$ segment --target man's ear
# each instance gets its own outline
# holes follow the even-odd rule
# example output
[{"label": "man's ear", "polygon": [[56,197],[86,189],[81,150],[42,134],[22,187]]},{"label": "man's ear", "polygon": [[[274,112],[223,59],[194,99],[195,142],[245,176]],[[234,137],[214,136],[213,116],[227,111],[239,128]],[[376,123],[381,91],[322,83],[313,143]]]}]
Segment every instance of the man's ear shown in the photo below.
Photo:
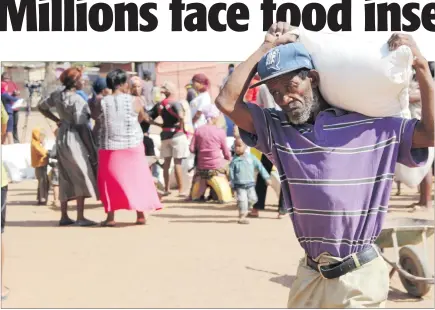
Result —
[{"label": "man's ear", "polygon": [[318,71],[313,69],[309,71],[308,76],[310,78],[311,82],[312,88],[316,88],[319,87],[320,78],[319,73]]}]

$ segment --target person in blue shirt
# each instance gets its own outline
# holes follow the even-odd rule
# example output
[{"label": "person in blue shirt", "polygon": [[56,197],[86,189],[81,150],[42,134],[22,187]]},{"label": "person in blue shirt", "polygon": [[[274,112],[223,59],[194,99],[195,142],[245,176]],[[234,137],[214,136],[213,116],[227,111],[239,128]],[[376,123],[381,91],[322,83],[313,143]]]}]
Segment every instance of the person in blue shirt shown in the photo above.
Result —
[{"label": "person in blue shirt", "polygon": [[6,130],[6,134],[2,142],[4,144],[14,144],[13,132],[14,126],[14,118],[13,116],[14,112],[12,108],[13,104],[20,98],[18,98],[9,94],[8,89],[8,85],[6,82],[2,82],[1,85],[1,100],[4,107],[8,115],[8,121]]},{"label": "person in blue shirt", "polygon": [[267,185],[271,185],[271,180],[269,174],[259,160],[254,156],[246,151],[246,146],[240,138],[236,138],[234,151],[236,152],[230,164],[229,170],[231,185],[235,191],[237,196],[237,205],[239,209],[239,224],[249,224],[247,218],[249,210],[256,202],[258,198],[255,189],[255,182],[256,178],[255,174],[256,170],[264,179]]}]

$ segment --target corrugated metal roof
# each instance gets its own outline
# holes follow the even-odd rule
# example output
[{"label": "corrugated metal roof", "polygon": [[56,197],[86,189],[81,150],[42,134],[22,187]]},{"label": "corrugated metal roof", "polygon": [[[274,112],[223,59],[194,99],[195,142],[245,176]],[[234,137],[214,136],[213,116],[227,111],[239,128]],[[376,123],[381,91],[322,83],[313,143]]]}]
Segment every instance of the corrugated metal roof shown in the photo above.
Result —
[{"label": "corrugated metal roof", "polygon": [[43,62],[8,62],[2,61],[2,63],[1,63],[3,67],[21,67],[34,68],[38,68],[45,67],[45,63]]}]

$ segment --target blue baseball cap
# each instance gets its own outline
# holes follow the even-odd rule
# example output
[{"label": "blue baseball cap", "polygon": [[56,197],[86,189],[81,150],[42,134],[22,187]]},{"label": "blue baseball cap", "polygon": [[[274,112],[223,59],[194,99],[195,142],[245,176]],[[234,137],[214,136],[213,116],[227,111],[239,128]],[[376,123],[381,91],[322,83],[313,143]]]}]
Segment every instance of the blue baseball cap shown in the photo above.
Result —
[{"label": "blue baseball cap", "polygon": [[105,78],[100,77],[94,82],[93,87],[94,91],[98,94],[102,92],[105,88],[109,88],[107,86],[107,82]]},{"label": "blue baseball cap", "polygon": [[261,81],[252,85],[250,88],[254,88],[270,80],[291,72],[303,69],[313,70],[314,67],[311,56],[302,43],[290,43],[285,45],[281,45],[270,50],[267,54],[263,56],[258,64],[257,70],[260,77]]}]

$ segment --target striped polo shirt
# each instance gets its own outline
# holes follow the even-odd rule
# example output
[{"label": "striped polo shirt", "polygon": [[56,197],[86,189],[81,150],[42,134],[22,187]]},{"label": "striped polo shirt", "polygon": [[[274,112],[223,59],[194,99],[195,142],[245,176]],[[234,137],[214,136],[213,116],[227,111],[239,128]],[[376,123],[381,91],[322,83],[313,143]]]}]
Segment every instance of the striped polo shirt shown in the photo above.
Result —
[{"label": "striped polo shirt", "polygon": [[412,149],[412,138],[417,119],[409,120],[397,117],[373,118],[332,108],[319,113],[314,124],[293,125],[289,123],[285,113],[274,109],[263,109],[255,105],[247,104],[253,118],[255,128],[257,135],[253,135],[240,129],[241,136],[247,145],[255,147],[268,156],[278,169],[280,175],[284,201],[292,220],[295,232],[299,242],[309,256],[315,258],[324,253],[343,258],[366,248],[376,240],[380,233],[387,211],[396,163],[401,163],[409,167],[423,166],[428,159],[428,149]]}]

